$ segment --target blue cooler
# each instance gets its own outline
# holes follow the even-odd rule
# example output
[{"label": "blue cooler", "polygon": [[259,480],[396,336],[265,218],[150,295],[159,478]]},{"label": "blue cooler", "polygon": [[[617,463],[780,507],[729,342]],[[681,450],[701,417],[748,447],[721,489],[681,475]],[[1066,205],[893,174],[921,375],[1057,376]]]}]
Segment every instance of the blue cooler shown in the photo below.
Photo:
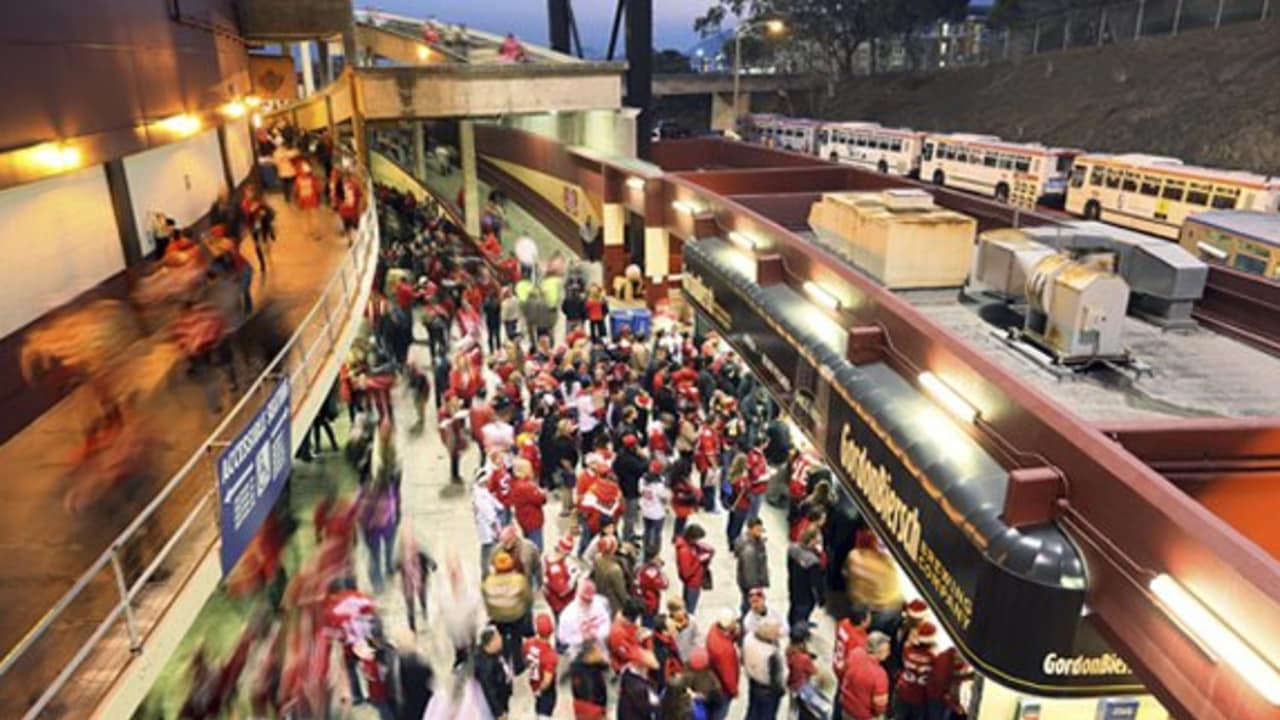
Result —
[{"label": "blue cooler", "polygon": [[652,319],[651,312],[646,308],[632,310],[631,327],[633,335],[649,337],[652,332]]},{"label": "blue cooler", "polygon": [[621,334],[623,327],[631,328],[633,320],[633,311],[626,309],[615,309],[610,312],[609,319],[609,328],[610,336],[616,338]]}]

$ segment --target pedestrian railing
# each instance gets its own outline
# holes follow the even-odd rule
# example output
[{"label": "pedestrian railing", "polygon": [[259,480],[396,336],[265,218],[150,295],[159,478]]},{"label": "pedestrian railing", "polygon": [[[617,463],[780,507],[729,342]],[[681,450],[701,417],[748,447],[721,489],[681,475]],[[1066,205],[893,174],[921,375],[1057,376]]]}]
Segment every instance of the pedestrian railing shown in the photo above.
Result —
[{"label": "pedestrian railing", "polygon": [[[217,581],[218,509],[217,456],[259,412],[281,379],[289,381],[294,445],[300,443],[321,399],[328,394],[340,361],[363,319],[362,309],[370,289],[380,241],[372,185],[364,168],[357,162],[369,202],[356,231],[352,247],[281,351],[267,365],[229,413],[169,481],[34,627],[0,661],[0,718],[85,717],[90,714],[149,643],[159,641],[153,633],[188,584],[202,579],[211,586]],[[196,600],[202,606],[208,592]]]}]

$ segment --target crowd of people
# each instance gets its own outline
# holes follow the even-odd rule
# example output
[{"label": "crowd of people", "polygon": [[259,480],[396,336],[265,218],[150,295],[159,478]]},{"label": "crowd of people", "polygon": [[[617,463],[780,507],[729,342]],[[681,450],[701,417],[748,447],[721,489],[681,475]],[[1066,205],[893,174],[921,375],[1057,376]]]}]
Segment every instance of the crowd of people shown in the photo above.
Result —
[{"label": "crowd of people", "polygon": [[[486,240],[472,247],[446,211],[431,200],[379,186],[377,196],[383,246],[363,335],[342,367],[337,393],[352,424],[344,453],[361,480],[355,499],[329,495],[311,517],[319,550],[290,578],[278,558],[291,524],[282,516],[269,523],[236,574],[240,591],[268,594],[273,620],[259,619],[250,630],[273,643],[274,670],[256,680],[254,697],[281,717],[324,717],[336,690],[325,683],[331,647],[342,659],[353,702],[369,704],[383,718],[515,718],[516,684],[527,683],[537,717],[721,720],[739,706],[747,719],[790,718],[965,718],[964,687],[972,672],[952,648],[936,652],[940,631],[921,600],[906,601],[890,554],[840,499],[830,471],[792,435],[775,402],[724,342],[667,318],[652,328],[608,323],[607,297],[581,266],[555,258],[544,263],[503,249],[500,221],[486,222]],[[455,494],[468,496],[479,541],[479,581],[452,550],[440,563],[418,540],[403,509],[401,467],[415,461],[396,449],[396,422],[407,422],[410,436],[426,432],[432,408]],[[421,628],[428,609],[453,646],[450,667],[430,666],[412,634],[396,640],[378,600],[395,575],[410,630]],[[230,691],[224,672],[201,667],[201,699]],[[739,601],[723,607],[704,609],[704,592],[731,582]],[[765,513],[786,513],[786,538],[767,537]],[[733,577],[713,577],[713,561],[721,551],[733,554]],[[393,393],[398,387],[413,401],[413,419],[397,418]],[[365,548],[369,593],[359,589],[356,547]],[[818,637],[819,611],[835,619],[834,637]],[[769,557],[785,555],[786,578],[771,577]],[[316,448],[320,430],[339,413],[332,407],[317,419]]]}]

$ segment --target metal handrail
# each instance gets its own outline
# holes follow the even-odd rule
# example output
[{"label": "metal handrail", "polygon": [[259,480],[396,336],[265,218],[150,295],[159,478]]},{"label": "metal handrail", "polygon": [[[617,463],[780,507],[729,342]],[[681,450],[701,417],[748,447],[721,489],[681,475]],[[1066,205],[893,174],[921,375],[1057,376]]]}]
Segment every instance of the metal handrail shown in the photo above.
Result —
[{"label": "metal handrail", "polygon": [[[377,223],[371,174],[355,159],[362,174],[369,203],[360,222],[358,241],[326,283],[316,302],[302,319],[289,339],[247,389],[236,404],[157,494],[116,537],[80,577],[0,661],[0,678],[4,677],[44,635],[106,567],[118,559],[120,551],[156,513],[230,429],[232,422],[242,414],[268,380],[280,377],[280,369],[292,352],[302,344],[305,333],[314,327],[322,329],[317,341],[328,337],[330,352],[337,346],[330,329],[353,319],[350,315],[319,320],[318,315],[342,282],[341,292],[345,300],[360,293],[359,277],[367,268],[365,252],[369,243],[376,243],[376,234],[369,229]],[[217,492],[215,482],[196,502],[135,582],[124,590],[121,597],[27,713],[25,717],[35,717],[62,689],[121,616],[131,613],[133,602],[153,575],[172,554],[179,540],[184,537]],[[304,357],[297,370],[289,375],[292,384],[310,364],[311,357]],[[130,637],[131,650],[141,649],[142,639]],[[345,275],[354,269],[358,283],[349,283]],[[294,416],[303,403],[298,402],[289,412]]]}]

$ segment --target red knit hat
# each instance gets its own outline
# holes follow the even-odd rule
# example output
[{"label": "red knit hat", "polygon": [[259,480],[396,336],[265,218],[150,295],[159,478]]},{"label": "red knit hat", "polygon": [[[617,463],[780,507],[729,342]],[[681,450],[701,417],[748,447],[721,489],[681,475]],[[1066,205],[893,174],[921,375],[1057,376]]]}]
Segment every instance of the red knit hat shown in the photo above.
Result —
[{"label": "red knit hat", "polygon": [[546,613],[542,613],[537,616],[535,623],[535,630],[539,636],[545,638],[551,636],[554,631],[554,622],[550,614]]},{"label": "red knit hat", "polygon": [[633,448],[638,444],[638,440],[635,434],[631,433],[625,433],[621,440],[624,447]]},{"label": "red knit hat", "polygon": [[907,617],[915,619],[923,619],[928,611],[928,607],[924,600],[917,598],[910,601],[906,606],[906,613]]}]

